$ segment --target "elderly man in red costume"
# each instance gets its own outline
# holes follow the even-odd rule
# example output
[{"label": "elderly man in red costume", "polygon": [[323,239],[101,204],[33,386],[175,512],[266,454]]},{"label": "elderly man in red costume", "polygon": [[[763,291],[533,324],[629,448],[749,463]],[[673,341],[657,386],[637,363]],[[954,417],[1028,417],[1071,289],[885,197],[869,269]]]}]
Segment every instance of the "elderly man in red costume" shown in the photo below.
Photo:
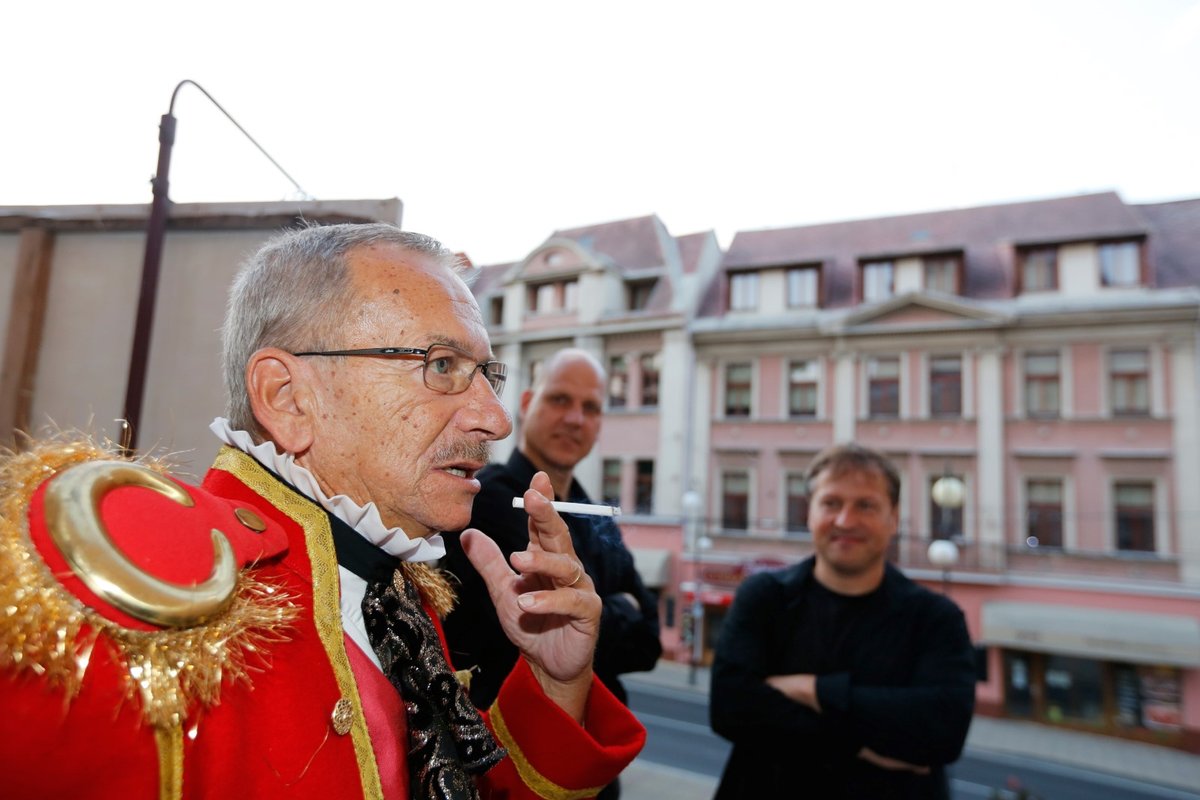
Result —
[{"label": "elderly man in red costume", "polygon": [[281,234],[249,260],[234,282],[223,334],[228,413],[211,426],[224,445],[200,488],[182,484],[149,458],[133,463],[85,441],[37,442],[0,464],[0,708],[0,761],[5,797],[586,798],[611,781],[641,748],[645,731],[591,674],[602,603],[576,557],[567,527],[550,506],[551,482],[540,472],[525,493],[530,543],[507,562],[486,534],[470,530],[461,539],[522,657],[486,714],[472,708],[447,657],[440,624],[454,597],[433,563],[444,553],[439,532],[467,525],[490,441],[508,436],[512,424],[498,397],[507,371],[492,356],[482,317],[449,252],[434,240],[383,224],[316,227]]}]

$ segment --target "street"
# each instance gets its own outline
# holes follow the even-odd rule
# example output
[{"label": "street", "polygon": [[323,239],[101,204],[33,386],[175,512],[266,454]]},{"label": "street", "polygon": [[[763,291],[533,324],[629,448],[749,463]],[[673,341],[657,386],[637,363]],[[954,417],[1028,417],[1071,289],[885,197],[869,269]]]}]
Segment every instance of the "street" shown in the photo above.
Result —
[{"label": "street", "polygon": [[[953,800],[990,800],[996,790],[1005,788],[1013,778],[1040,800],[1200,800],[1200,793],[1152,785],[1041,760],[969,749],[950,770]],[[631,707],[648,731],[647,742],[639,760],[717,779],[730,749],[729,743],[714,734],[708,726],[707,696],[693,690],[637,682],[636,678],[625,678]],[[661,796],[655,800],[672,800]]]}]

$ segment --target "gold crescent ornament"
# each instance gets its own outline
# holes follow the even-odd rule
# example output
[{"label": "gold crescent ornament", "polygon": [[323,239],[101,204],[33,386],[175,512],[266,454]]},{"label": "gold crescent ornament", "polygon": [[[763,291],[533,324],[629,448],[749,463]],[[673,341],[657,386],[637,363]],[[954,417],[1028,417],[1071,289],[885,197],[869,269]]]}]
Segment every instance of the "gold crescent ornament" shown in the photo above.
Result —
[{"label": "gold crescent ornament", "polygon": [[184,628],[199,625],[223,611],[233,598],[237,582],[237,567],[232,547],[223,533],[214,527],[211,532],[214,555],[212,571],[204,582],[191,586],[169,582],[149,573],[131,561],[116,545],[105,526],[100,514],[100,503],[109,492],[125,487],[140,487],[154,491],[185,507],[194,507],[194,501],[180,486],[157,472],[137,463],[102,460],[78,464],[64,471],[50,483],[44,498],[46,524],[50,536],[75,573],[93,593],[116,608],[138,619],[161,627]]}]

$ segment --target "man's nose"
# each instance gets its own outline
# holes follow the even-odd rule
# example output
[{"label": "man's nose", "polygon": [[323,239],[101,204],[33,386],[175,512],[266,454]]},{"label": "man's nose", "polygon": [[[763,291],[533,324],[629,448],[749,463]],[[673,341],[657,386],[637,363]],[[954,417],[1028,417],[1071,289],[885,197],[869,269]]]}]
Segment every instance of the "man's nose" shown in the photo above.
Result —
[{"label": "man's nose", "polygon": [[838,527],[843,528],[853,527],[857,516],[852,506],[846,505],[839,510],[835,521]]},{"label": "man's nose", "polygon": [[498,440],[506,437],[512,432],[512,420],[507,409],[482,373],[477,371],[465,393],[468,401],[464,409],[466,428],[473,430],[481,430],[488,434],[487,438]]},{"label": "man's nose", "polygon": [[570,424],[577,425],[582,425],[584,418],[582,407],[578,404],[571,404],[567,410],[564,416],[565,421]]}]

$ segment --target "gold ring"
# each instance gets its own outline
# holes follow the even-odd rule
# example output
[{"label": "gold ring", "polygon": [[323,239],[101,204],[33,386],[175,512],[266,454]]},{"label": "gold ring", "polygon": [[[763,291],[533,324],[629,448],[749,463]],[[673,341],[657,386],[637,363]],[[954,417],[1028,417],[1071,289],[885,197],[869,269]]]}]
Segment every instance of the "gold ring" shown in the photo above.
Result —
[{"label": "gold ring", "polygon": [[576,585],[582,577],[584,573],[584,568],[583,570],[582,564],[577,564],[577,573],[574,579],[569,583],[564,586],[568,587],[572,587]]}]

